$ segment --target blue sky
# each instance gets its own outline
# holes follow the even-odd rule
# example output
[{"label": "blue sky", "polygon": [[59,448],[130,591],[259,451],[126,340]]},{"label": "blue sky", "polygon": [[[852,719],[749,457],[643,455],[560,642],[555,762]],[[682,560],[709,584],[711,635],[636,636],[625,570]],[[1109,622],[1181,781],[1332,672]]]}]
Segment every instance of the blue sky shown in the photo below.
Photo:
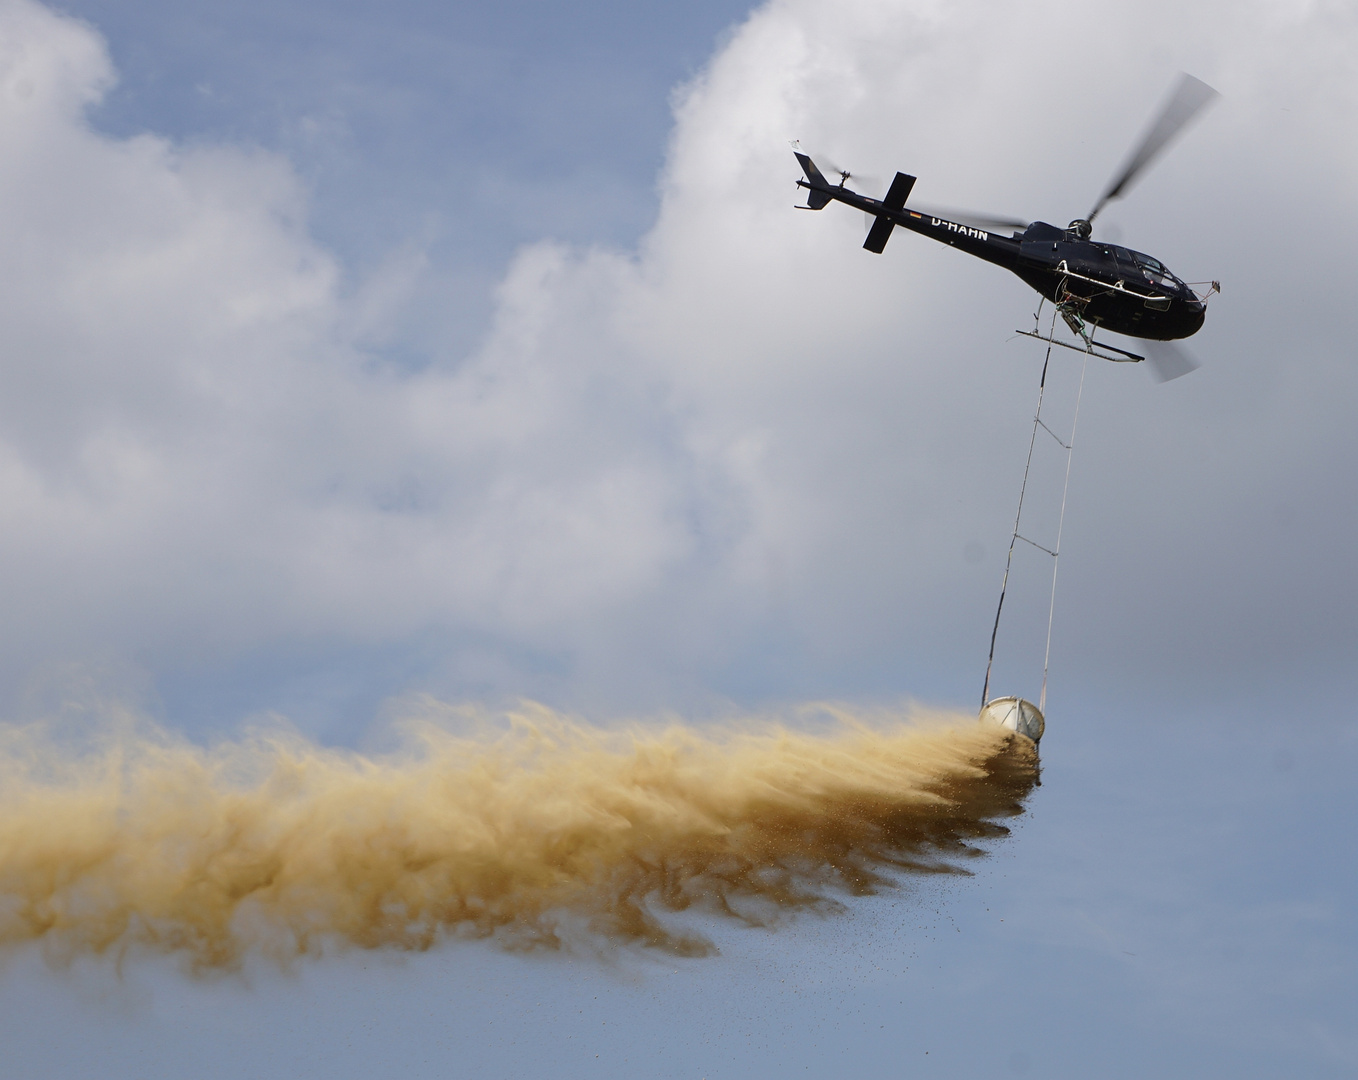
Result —
[{"label": "blue sky", "polygon": [[[494,702],[524,694],[598,719],[671,713],[701,718],[825,697],[869,704],[913,698],[972,708],[979,684],[1042,356],[1012,332],[1029,324],[1034,295],[998,271],[905,235],[870,257],[856,213],[796,213],[789,139],[868,174],[917,173],[919,199],[1062,222],[1086,210],[1180,69],[1221,89],[1220,102],[1100,225],[1189,278],[1224,282],[1194,348],[1205,367],[1164,387],[1124,366],[1089,369],[1066,524],[1042,785],[1016,831],[974,877],[853,904],[850,915],[770,933],[720,930],[723,957],[671,966],[648,956],[531,960],[466,946],[408,958],[353,956],[193,983],[167,961],[53,972],[23,953],[0,973],[0,1035],[22,1075],[448,1075],[656,1075],[755,1076],[856,1066],[919,1075],[1354,1075],[1355,881],[1348,856],[1355,735],[1346,700],[1356,644],[1354,315],[1346,290],[1358,159],[1351,143],[1358,22],[1346,5],[1315,2],[1094,7],[1050,0],[1025,9],[860,0],[835,7],[780,0],[747,17],[746,5],[204,5],[7,3],[1,9],[0,317],[8,328],[0,464],[5,513],[1,696],[15,720],[132,707],[197,740],[230,735],[259,713],[279,712],[320,742],[369,745],[406,694]],[[1018,563],[995,685],[1035,697],[1046,617],[1042,560]],[[1068,409],[1079,367],[1054,371],[1053,409]],[[1049,519],[1056,488],[1042,480],[1033,505]]]},{"label": "blue sky", "polygon": [[[655,217],[656,185],[671,121],[670,94],[703,67],[719,35],[745,15],[750,5],[705,0],[679,9],[648,9],[629,4],[332,4],[321,14],[310,4],[167,5],[77,4],[62,8],[90,21],[106,36],[121,80],[93,115],[100,128],[123,135],[149,130],[184,140],[247,142],[285,153],[309,186],[312,229],[356,273],[410,238],[430,248],[457,284],[441,291],[442,327],[454,326],[470,345],[488,317],[489,293],[517,245],[549,237],[585,244],[632,245]],[[412,363],[422,359],[418,339],[410,344]]]}]

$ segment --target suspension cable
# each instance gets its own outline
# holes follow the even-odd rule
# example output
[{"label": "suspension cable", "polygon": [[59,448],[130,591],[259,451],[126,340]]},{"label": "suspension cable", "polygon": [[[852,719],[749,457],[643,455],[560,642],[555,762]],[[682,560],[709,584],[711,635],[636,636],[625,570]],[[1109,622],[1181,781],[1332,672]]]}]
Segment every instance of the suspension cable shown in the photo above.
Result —
[{"label": "suspension cable", "polygon": [[[1043,421],[1041,416],[1045,395],[1045,386],[1049,365],[1056,318],[1060,310],[1059,305],[1053,313],[1048,347],[1042,370],[1032,432],[1019,498],[991,639],[981,703],[983,708],[987,702],[997,636],[1016,544],[1020,540],[1054,558],[1041,691],[1038,706],[1039,711],[1044,711],[1048,677],[1058,569],[1076,430],[1088,362],[1088,352],[1084,358],[1068,443],[1064,441]],[[1020,534],[1022,513],[1037,435],[1039,428],[1045,430],[1066,453],[1066,466],[1055,548],[1048,548]]]},{"label": "suspension cable", "polygon": [[[1024,499],[1032,461],[1045,390],[1045,381],[1053,345],[1049,342],[1042,370],[1033,428],[1016,514],[1015,523],[1009,547],[999,600],[993,627],[981,701],[982,709],[988,701],[988,690],[999,624],[1005,598],[1015,545],[1020,537],[1019,531]],[[1059,308],[1054,308],[1049,336],[1054,336],[1056,319]]]},{"label": "suspension cable", "polygon": [[1059,558],[1062,542],[1064,519],[1078,418],[1088,361],[1087,352],[1082,365],[1080,382],[1073,416],[1069,443],[1065,445],[1067,460],[1055,550],[1051,553],[1053,557],[1053,566],[1051,592],[1041,691],[1038,708],[1040,712],[1045,712],[1045,702],[1050,654]]}]

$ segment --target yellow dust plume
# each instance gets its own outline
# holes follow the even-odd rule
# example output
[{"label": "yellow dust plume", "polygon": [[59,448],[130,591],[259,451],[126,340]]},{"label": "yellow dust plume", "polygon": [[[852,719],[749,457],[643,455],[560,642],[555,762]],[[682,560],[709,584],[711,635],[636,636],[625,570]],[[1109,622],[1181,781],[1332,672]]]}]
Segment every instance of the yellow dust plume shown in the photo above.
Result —
[{"label": "yellow dust plume", "polygon": [[[293,734],[259,734],[205,751],[157,731],[106,733],[79,749],[33,727],[0,727],[0,945],[39,942],[54,960],[143,949],[180,953],[197,969],[233,967],[252,951],[283,959],[336,947],[424,949],[453,936],[493,937],[509,946],[560,945],[569,926],[603,942],[637,942],[697,955],[711,946],[676,925],[675,913],[690,909],[767,925],[787,909],[835,909],[846,895],[869,893],[909,872],[957,872],[983,839],[999,837],[1037,778],[1036,749],[1025,738],[968,718],[857,714],[818,706],[818,723],[797,728],[767,720],[702,730],[676,723],[605,730],[530,704],[498,717],[444,708],[445,722],[410,722],[402,752],[380,758],[316,746]],[[460,720],[462,733],[449,730],[448,715]]]}]

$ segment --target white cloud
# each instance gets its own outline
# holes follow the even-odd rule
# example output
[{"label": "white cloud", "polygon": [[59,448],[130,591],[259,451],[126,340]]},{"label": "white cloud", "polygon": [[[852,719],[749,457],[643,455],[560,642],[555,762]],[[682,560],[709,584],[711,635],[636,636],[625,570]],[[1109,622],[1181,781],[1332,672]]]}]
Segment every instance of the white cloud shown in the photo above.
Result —
[{"label": "white cloud", "polygon": [[1018,280],[913,236],[895,236],[882,258],[861,251],[862,221],[844,207],[796,213],[790,138],[887,177],[896,167],[919,175],[919,198],[1064,219],[1084,212],[1180,66],[1221,86],[1222,103],[1107,220],[1186,276],[1225,279],[1198,348],[1212,364],[1189,379],[1157,388],[1137,370],[1092,369],[1074,485],[1057,658],[1108,673],[1123,663],[1206,669],[1209,684],[1248,661],[1352,641],[1356,577],[1345,552],[1356,509],[1340,494],[1358,459],[1348,408],[1358,382],[1348,358],[1355,328],[1345,288],[1355,153],[1340,132],[1355,104],[1345,68],[1358,32],[1343,8],[1246,5],[1183,12],[1168,3],[1117,11],[1060,3],[964,10],[926,3],[778,1],[758,11],[679,99],[658,221],[635,253],[529,246],[501,287],[494,326],[481,349],[414,374],[382,364],[373,352],[405,293],[437,271],[409,252],[351,296],[336,265],[307,235],[305,194],[284,160],[247,149],[104,137],[83,116],[111,82],[110,64],[93,30],[26,1],[0,6],[0,317],[6,335],[0,415],[4,645],[14,667],[110,649],[164,668],[308,641],[391,646],[436,629],[562,657],[575,680],[643,697],[682,683],[774,686],[783,670],[793,691],[940,690],[972,667],[986,637],[1040,357],[1028,343],[1005,341],[1035,302]]}]

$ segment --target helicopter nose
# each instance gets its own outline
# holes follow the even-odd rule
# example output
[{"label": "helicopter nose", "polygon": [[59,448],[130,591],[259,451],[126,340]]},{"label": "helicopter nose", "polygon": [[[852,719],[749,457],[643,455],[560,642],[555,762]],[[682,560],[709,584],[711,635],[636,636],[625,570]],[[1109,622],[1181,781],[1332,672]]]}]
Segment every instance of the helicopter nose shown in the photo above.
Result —
[{"label": "helicopter nose", "polygon": [[1181,318],[1180,336],[1185,337],[1190,336],[1198,331],[1205,322],[1206,307],[1205,303],[1196,300],[1184,303],[1185,309]]}]

